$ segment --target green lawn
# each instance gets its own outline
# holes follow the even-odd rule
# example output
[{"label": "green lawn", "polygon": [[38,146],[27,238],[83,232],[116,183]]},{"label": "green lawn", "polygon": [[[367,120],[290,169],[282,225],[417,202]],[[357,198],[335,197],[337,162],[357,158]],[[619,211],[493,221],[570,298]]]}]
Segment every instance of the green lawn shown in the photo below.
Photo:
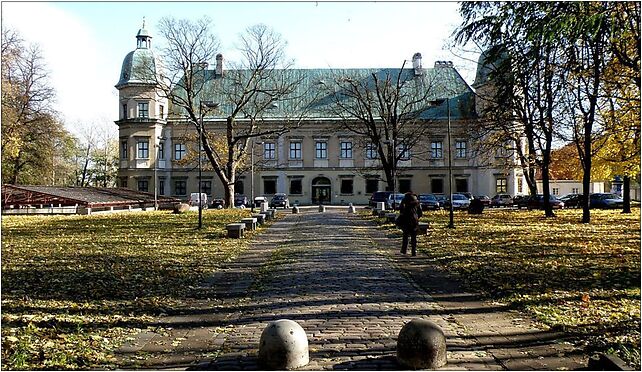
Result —
[{"label": "green lawn", "polygon": [[448,212],[425,212],[422,220],[431,222],[429,236],[419,239],[419,252],[428,256],[444,271],[461,279],[467,288],[487,293],[490,297],[531,313],[548,326],[579,334],[590,349],[615,352],[634,366],[640,367],[640,208],[635,208],[632,214],[623,214],[618,210],[591,210],[591,224],[581,224],[581,210],[564,210],[556,212],[557,217],[545,219],[542,211],[492,210],[486,209],[482,215],[470,215],[464,212],[455,212],[455,229],[448,229]]},{"label": "green lawn", "polygon": [[197,230],[197,214],[193,212],[178,215],[167,212],[124,213],[108,215],[76,216],[15,216],[2,218],[2,369],[81,369],[114,368],[113,350],[127,338],[146,326],[156,316],[179,306],[189,299],[205,298],[211,295],[196,286],[224,261],[238,254],[247,244],[247,240],[226,239],[225,225],[249,216],[249,210],[204,211],[202,232]]}]

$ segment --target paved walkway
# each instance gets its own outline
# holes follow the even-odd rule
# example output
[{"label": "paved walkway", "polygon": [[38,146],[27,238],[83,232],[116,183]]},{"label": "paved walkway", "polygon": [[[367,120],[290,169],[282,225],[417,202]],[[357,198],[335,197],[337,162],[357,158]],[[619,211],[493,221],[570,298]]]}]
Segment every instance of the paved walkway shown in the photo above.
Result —
[{"label": "paved walkway", "polygon": [[286,318],[297,321],[307,332],[310,350],[310,363],[301,370],[393,370],[402,368],[395,361],[396,338],[404,323],[414,318],[430,319],[440,325],[446,334],[448,347],[448,363],[443,369],[472,370],[537,369],[575,369],[586,365],[586,357],[568,343],[560,342],[561,335],[536,329],[527,319],[500,306],[483,302],[473,294],[460,292],[455,282],[437,274],[424,257],[412,258],[395,254],[401,241],[386,236],[384,231],[356,216],[330,209],[325,213],[310,211],[296,215],[288,214],[259,236],[246,253],[220,271],[210,282],[222,296],[215,304],[205,301],[184,314],[163,318],[159,324],[160,332],[146,332],[119,351],[139,359],[144,367],[213,370],[259,369],[256,356],[261,332],[270,321]]}]

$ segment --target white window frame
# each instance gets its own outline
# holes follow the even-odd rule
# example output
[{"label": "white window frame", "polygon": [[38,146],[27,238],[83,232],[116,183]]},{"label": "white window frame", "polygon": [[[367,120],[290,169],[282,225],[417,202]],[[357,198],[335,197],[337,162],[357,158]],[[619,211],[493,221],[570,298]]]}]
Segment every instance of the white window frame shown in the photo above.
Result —
[{"label": "white window frame", "polygon": [[341,141],[340,144],[340,159],[352,159],[353,157],[353,145],[352,141]]},{"label": "white window frame", "polygon": [[263,146],[263,158],[267,160],[271,160],[276,159],[276,147],[274,142],[265,142]]},{"label": "white window frame", "polygon": [[[443,159],[443,141],[431,141],[431,158],[436,159]],[[438,152],[438,156],[436,156],[437,151]]]},{"label": "white window frame", "polygon": [[302,142],[300,141],[291,141],[290,144],[289,159],[294,160],[301,160],[302,158]]},{"label": "white window frame", "polygon": [[464,140],[457,140],[455,144],[455,157],[460,159],[467,158],[467,142]]},{"label": "white window frame", "polygon": [[315,158],[318,159],[326,159],[328,158],[327,153],[327,145],[328,145],[327,141],[316,141],[315,146]]},{"label": "white window frame", "polygon": [[[174,160],[180,160],[184,159],[187,153],[187,147],[185,144],[181,143],[175,143],[174,146]],[[177,157],[177,154],[181,153],[180,157]]]},{"label": "white window frame", "polygon": [[141,139],[137,141],[137,159],[149,159],[149,140],[147,139]]}]

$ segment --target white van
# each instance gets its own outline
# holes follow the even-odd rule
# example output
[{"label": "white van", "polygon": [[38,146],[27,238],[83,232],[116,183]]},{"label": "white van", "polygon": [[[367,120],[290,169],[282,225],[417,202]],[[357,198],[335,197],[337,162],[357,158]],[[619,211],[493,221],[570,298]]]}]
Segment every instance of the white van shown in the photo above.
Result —
[{"label": "white van", "polygon": [[[198,206],[199,204],[199,193],[191,193],[190,196],[189,205],[192,206]],[[201,193],[200,196],[200,201],[203,208],[207,208],[208,202],[207,194],[205,193]]]}]

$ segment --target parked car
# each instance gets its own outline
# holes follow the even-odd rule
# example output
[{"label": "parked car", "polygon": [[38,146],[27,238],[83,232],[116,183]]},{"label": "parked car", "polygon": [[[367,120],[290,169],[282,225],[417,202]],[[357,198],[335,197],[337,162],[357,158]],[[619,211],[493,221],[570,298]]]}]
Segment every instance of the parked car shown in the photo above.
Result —
[{"label": "parked car", "polygon": [[508,207],[513,205],[513,198],[508,194],[496,194],[491,200],[490,206],[493,207]]},{"label": "parked car", "polygon": [[[539,194],[528,198],[527,207],[528,210],[537,209],[544,209],[544,194]],[[553,195],[549,195],[549,202],[551,205],[552,209],[560,209],[564,208],[564,203]]]},{"label": "parked car", "polygon": [[289,209],[290,205],[289,204],[289,200],[287,195],[283,193],[276,193],[272,198],[269,205],[272,208],[276,208],[281,207],[285,209]]},{"label": "parked car", "polygon": [[268,201],[266,197],[262,196],[258,196],[254,198],[254,207],[256,208],[260,208],[262,203],[268,203]]},{"label": "parked car", "polygon": [[[198,206],[199,204],[199,193],[192,193],[190,194],[189,205],[192,206]],[[207,200],[207,194],[205,193],[200,193],[200,203],[203,208],[207,208],[208,203]]]},{"label": "parked car", "polygon": [[389,209],[394,210],[398,209],[402,199],[403,199],[404,195],[405,194],[399,193],[394,193],[393,195],[391,192],[389,196],[388,194],[388,198],[386,201],[386,209]]},{"label": "parked car", "polygon": [[475,198],[481,201],[482,205],[487,206],[489,206],[491,202],[491,198],[486,195],[477,195]]},{"label": "parked car", "polygon": [[244,208],[249,205],[248,200],[248,199],[245,195],[239,194],[235,194],[234,201],[234,206],[238,208]]},{"label": "parked car", "polygon": [[225,208],[225,206],[226,204],[224,199],[213,199],[210,206],[212,207],[210,208],[221,209]]},{"label": "parked car", "polygon": [[386,203],[388,199],[388,196],[393,193],[392,192],[386,191],[377,191],[373,193],[372,194],[369,200],[369,206],[373,208],[375,208],[376,207],[378,202],[382,202]]},{"label": "parked car", "polygon": [[624,199],[619,196],[615,194],[607,193],[596,193],[590,195],[589,204],[591,208],[614,209],[623,208]]},{"label": "parked car", "polygon": [[434,194],[420,194],[419,196],[419,200],[422,210],[426,211],[427,210],[439,210],[440,208],[439,202],[437,200]]},{"label": "parked car", "polygon": [[[452,201],[453,209],[466,209],[470,206],[470,201],[466,196],[462,194],[457,193],[452,195]],[[444,209],[448,209],[450,208],[450,204],[451,202],[449,198],[447,198],[444,204]]]},{"label": "parked car", "polygon": [[445,208],[445,206],[446,196],[442,194],[433,194],[439,203],[439,207],[441,208]]},{"label": "parked car", "polygon": [[474,198],[473,194],[469,192],[459,192],[459,194],[461,194],[465,196],[470,200],[468,201],[472,201]]},{"label": "parked car", "polygon": [[564,202],[565,208],[580,208],[582,205],[583,195],[581,194],[572,193],[563,196],[559,198],[560,200]]},{"label": "parked car", "polygon": [[513,199],[513,206],[514,206],[518,208],[516,209],[527,208],[528,201],[530,196],[528,195],[516,195]]}]

